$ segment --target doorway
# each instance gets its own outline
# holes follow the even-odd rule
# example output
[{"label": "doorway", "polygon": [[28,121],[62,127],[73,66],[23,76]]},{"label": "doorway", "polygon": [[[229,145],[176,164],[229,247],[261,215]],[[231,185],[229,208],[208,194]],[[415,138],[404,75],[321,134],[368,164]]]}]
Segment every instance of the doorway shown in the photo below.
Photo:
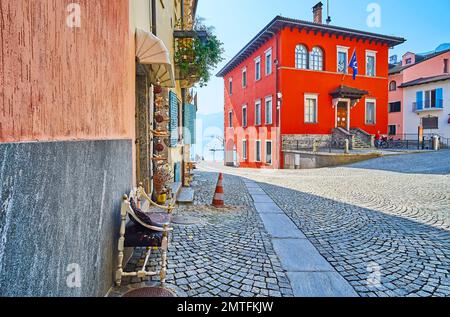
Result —
[{"label": "doorway", "polygon": [[346,130],[349,130],[349,106],[348,102],[342,101],[340,101],[337,106],[336,118],[337,124],[336,124],[338,128],[342,128]]}]

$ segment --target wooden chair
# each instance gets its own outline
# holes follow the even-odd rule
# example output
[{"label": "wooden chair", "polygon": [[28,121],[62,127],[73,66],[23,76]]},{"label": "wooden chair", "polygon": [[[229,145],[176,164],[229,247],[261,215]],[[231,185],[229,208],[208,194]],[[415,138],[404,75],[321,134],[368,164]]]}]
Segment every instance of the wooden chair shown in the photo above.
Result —
[{"label": "wooden chair", "polygon": [[[174,230],[170,226],[170,221],[171,215],[176,205],[171,203],[165,206],[161,206],[153,202],[149,196],[145,192],[144,187],[140,186],[131,192],[129,196],[125,195],[123,196],[121,208],[121,217],[120,236],[118,244],[118,268],[116,272],[116,285],[120,287],[123,277],[137,277],[141,278],[148,277],[157,276],[159,272],[150,271],[146,271],[146,267],[150,258],[152,251],[160,251],[161,255],[161,270],[159,274],[162,286],[165,282],[167,271],[167,254],[169,246],[169,234]],[[136,272],[124,272],[123,264],[124,256],[124,248],[130,247],[134,248],[141,247],[147,248],[147,254],[142,269]],[[131,205],[131,199],[140,205],[141,201],[147,201],[152,210],[145,214],[156,216],[160,219],[164,219],[163,215],[168,216],[169,221],[162,221],[157,225],[150,225],[142,221],[136,214]],[[164,210],[164,213],[159,212],[154,212],[154,210]],[[129,216],[132,221],[128,221],[127,216]]]}]

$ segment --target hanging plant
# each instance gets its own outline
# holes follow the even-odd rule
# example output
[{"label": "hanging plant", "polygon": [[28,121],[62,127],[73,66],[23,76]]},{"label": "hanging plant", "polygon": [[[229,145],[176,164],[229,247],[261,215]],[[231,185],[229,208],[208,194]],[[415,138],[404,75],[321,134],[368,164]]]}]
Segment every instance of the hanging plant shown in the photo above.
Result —
[{"label": "hanging plant", "polygon": [[180,78],[196,83],[201,87],[205,86],[211,78],[213,70],[217,67],[218,64],[224,60],[222,56],[224,52],[223,44],[214,33],[214,28],[205,26],[202,19],[198,19],[194,28],[197,34],[202,34],[207,36],[201,37],[197,36],[191,39],[179,39],[177,42],[177,46],[175,54],[175,62],[178,68]]}]

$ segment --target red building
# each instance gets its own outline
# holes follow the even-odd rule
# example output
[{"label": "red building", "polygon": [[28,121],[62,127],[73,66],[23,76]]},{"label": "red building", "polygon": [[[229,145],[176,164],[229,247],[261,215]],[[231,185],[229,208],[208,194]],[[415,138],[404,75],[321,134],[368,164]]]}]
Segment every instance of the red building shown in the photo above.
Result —
[{"label": "red building", "polygon": [[[226,164],[244,167],[273,168],[283,168],[294,163],[286,161],[291,157],[285,154],[292,149],[296,150],[311,147],[313,140],[325,145],[336,139],[348,138],[352,147],[369,147],[373,145],[373,135],[379,131],[386,135],[388,123],[388,49],[404,42],[403,38],[382,35],[322,24],[322,4],[314,6],[314,23],[277,16],[230,61],[217,75],[224,78],[225,88],[225,116]],[[354,81],[348,62],[355,51],[359,69]]]}]

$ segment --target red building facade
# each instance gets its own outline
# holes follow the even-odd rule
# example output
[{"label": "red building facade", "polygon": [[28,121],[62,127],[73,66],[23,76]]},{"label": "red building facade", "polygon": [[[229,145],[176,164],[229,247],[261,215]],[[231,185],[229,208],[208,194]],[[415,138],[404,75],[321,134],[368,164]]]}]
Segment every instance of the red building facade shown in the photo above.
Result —
[{"label": "red building facade", "polygon": [[[335,135],[362,142],[370,143],[371,136],[378,132],[387,133],[388,119],[388,54],[389,48],[404,42],[402,38],[381,35],[322,24],[320,16],[315,17],[316,23],[290,19],[277,16],[217,74],[224,78],[225,90],[225,118],[226,164],[244,167],[271,168],[285,168],[286,151],[290,151],[295,144],[295,150],[310,147],[312,139],[324,143],[331,141]],[[356,51],[358,66],[358,74],[354,80],[348,63]]]}]

